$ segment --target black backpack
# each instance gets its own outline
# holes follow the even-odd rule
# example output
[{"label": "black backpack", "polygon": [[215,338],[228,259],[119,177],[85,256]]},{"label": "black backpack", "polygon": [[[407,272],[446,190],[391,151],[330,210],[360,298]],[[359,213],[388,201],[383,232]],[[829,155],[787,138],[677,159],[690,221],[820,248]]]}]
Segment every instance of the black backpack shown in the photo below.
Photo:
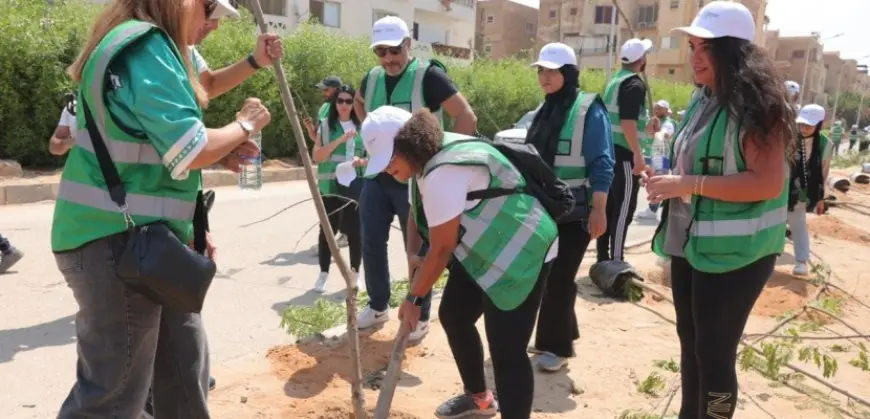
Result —
[{"label": "black backpack", "polygon": [[541,157],[534,146],[527,144],[521,144],[500,140],[493,141],[482,137],[474,139],[456,141],[455,143],[475,141],[482,142],[490,145],[503,154],[517,169],[524,177],[526,181],[526,188],[519,189],[493,188],[469,192],[467,196],[467,200],[489,199],[517,193],[524,193],[535,197],[555,221],[560,222],[571,216],[575,208],[575,198],[568,184],[557,177],[551,168]]}]

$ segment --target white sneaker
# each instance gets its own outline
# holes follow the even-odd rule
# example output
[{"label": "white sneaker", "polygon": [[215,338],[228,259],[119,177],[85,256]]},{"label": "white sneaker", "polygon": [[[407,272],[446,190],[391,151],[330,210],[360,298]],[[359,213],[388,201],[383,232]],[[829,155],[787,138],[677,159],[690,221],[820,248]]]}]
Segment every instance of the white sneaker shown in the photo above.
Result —
[{"label": "white sneaker", "polygon": [[341,247],[346,247],[348,246],[348,242],[347,237],[346,235],[342,233],[337,239],[336,241],[338,246]]},{"label": "white sneaker", "polygon": [[386,322],[389,320],[389,315],[388,311],[377,311],[367,306],[363,311],[358,314],[357,319],[357,330],[367,329]]},{"label": "white sneaker", "polygon": [[429,321],[418,321],[417,325],[414,331],[410,333],[408,337],[409,341],[418,341],[425,337],[429,332]]},{"label": "white sneaker", "polygon": [[808,275],[809,272],[807,263],[805,262],[797,262],[794,267],[793,270],[793,275]]},{"label": "white sneaker", "polygon": [[637,218],[642,219],[656,219],[657,215],[657,212],[654,212],[647,207],[647,208],[642,211],[638,212],[636,215]]},{"label": "white sneaker", "polygon": [[321,272],[318,277],[317,281],[315,283],[313,290],[318,293],[322,293],[321,294],[325,292],[325,287],[328,277],[328,273],[325,272]]}]

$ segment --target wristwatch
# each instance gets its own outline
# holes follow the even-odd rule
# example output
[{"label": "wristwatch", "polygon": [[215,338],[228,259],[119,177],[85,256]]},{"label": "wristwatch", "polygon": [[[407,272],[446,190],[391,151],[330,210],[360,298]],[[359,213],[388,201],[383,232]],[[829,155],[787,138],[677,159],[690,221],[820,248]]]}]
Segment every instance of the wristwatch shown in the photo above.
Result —
[{"label": "wristwatch", "polygon": [[414,296],[409,293],[406,297],[406,301],[410,302],[416,306],[422,306],[424,301],[424,297],[416,296]]},{"label": "wristwatch", "polygon": [[256,60],[253,53],[250,53],[247,57],[247,61],[250,66],[256,70],[258,70],[262,68],[256,61]]},{"label": "wristwatch", "polygon": [[242,120],[236,120],[236,121],[246,133],[246,134],[250,135],[255,129],[253,125],[250,121]]}]

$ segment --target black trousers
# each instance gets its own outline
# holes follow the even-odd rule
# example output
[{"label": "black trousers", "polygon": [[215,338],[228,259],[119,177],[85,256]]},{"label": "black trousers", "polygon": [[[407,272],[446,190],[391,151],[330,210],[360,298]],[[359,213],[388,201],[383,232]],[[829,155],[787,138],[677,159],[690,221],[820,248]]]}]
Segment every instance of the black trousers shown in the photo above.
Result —
[{"label": "black trousers", "polygon": [[737,402],[737,386],[736,363],[738,344],[751,310],[773,271],[777,255],[770,255],[737,270],[721,274],[704,273],[693,268],[686,259],[677,257],[671,259],[672,292],[676,313],[677,331],[680,339],[681,355],[682,402],[679,419],[714,418],[718,419],[733,418]]},{"label": "black trousers", "polygon": [[[323,196],[323,200],[329,220],[334,232],[340,231],[345,234],[347,238],[350,256],[350,268],[358,273],[361,262],[361,243],[360,220],[358,206],[353,203],[348,204],[348,200],[335,196]],[[318,256],[321,272],[329,272],[329,268],[331,263],[331,251],[327,243],[326,236],[323,228],[321,225],[318,242]]]},{"label": "black trousers", "polygon": [[577,286],[575,280],[584,255],[590,242],[590,237],[587,231],[579,224],[560,224],[559,230],[558,256],[552,263],[552,268],[548,277],[542,299],[538,320],[534,349],[552,353],[560,357],[570,357],[574,356],[573,341],[579,338],[579,326],[574,308],[577,296]]},{"label": "black trousers", "polygon": [[513,310],[503,311],[497,308],[459,263],[453,262],[449,267],[449,275],[439,310],[439,315],[461,378],[466,391],[472,394],[482,393],[487,390],[484,368],[484,353],[481,338],[474,324],[483,315],[502,419],[530,419],[534,394],[534,375],[526,349],[533,330],[545,282],[550,269],[550,263],[544,264],[535,287],[523,303]]},{"label": "black trousers", "polygon": [[597,239],[597,261],[612,260],[624,260],[624,249],[628,229],[633,220],[633,216],[636,209],[638,193],[640,188],[639,177],[633,175],[634,164],[632,151],[619,146],[614,146],[615,155],[614,178],[608,196],[606,209],[607,215],[607,231]]}]

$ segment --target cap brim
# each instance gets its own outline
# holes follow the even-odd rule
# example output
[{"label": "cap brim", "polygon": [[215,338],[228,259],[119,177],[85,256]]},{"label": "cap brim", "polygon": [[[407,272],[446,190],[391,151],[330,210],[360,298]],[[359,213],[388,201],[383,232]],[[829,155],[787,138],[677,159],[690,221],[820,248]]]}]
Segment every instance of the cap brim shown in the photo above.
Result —
[{"label": "cap brim", "polygon": [[370,46],[372,49],[378,46],[396,47],[400,45],[404,42],[404,38],[397,40],[385,39],[387,40],[378,40],[373,42]]},{"label": "cap brim", "polygon": [[374,155],[369,157],[364,175],[364,177],[369,178],[373,177],[380,173],[384,171],[389,164],[392,157],[392,153],[388,154],[384,154]]},{"label": "cap brim", "polygon": [[817,125],[820,121],[815,121],[815,122],[799,116],[796,119],[796,123],[809,125],[813,126]]},{"label": "cap brim", "polygon": [[649,39],[645,39],[641,41],[641,42],[644,47],[645,51],[648,52],[653,46],[653,42]]},{"label": "cap brim", "polygon": [[671,33],[676,32],[680,32],[688,35],[693,36],[704,39],[713,39],[718,37],[710,31],[704,28],[693,26],[686,26],[684,27],[679,27],[671,29]]},{"label": "cap brim", "polygon": [[232,6],[229,2],[229,0],[217,0],[215,9],[209,18],[212,19],[219,19],[224,18],[235,19],[240,17],[240,14],[237,9]]},{"label": "cap brim", "polygon": [[561,68],[564,65],[556,63],[542,60],[543,61],[538,61],[530,65],[530,67],[543,67],[552,70]]}]

